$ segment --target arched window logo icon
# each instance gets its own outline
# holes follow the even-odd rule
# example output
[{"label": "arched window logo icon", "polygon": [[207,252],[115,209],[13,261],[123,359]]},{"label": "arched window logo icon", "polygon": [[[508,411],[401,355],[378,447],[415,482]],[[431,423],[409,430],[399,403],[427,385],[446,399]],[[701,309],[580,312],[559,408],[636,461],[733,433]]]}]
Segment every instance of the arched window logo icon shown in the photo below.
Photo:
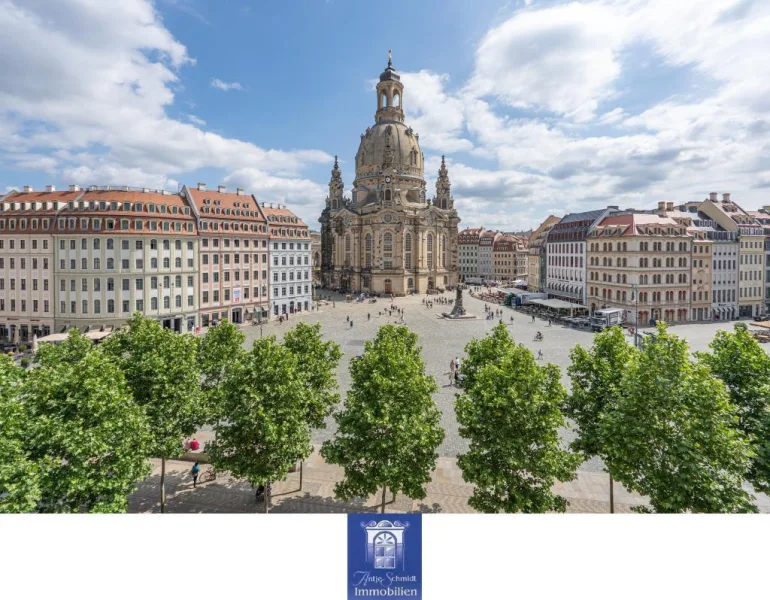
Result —
[{"label": "arched window logo icon", "polygon": [[387,596],[394,599],[401,598],[422,599],[422,514],[391,514],[386,515],[366,514],[348,514],[348,598]]},{"label": "arched window logo icon", "polygon": [[365,528],[367,539],[367,561],[376,569],[395,569],[404,567],[404,551],[405,547],[404,534],[409,526],[408,522],[382,520],[378,522],[373,521],[361,521],[361,527]]}]

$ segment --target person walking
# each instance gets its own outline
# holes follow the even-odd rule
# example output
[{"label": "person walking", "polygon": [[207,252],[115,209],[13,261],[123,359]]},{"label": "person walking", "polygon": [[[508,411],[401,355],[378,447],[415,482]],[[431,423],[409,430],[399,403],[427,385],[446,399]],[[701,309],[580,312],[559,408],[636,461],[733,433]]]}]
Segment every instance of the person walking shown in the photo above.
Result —
[{"label": "person walking", "polygon": [[542,350],[539,350],[538,353],[537,360],[542,360],[543,358],[543,354]]},{"label": "person walking", "polygon": [[197,482],[199,475],[200,470],[199,463],[200,462],[196,461],[193,466],[191,470],[191,472],[193,480],[193,484],[194,488],[197,487]]},{"label": "person walking", "polygon": [[367,320],[369,321],[371,317],[370,313],[367,313]]},{"label": "person walking", "polygon": [[351,318],[350,323],[350,327],[352,330],[353,325],[353,321]]}]

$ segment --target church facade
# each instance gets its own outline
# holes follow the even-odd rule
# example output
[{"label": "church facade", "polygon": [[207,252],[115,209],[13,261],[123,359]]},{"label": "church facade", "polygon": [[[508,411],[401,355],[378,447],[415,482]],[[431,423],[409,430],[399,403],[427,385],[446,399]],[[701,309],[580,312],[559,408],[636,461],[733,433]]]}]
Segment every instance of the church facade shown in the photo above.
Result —
[{"label": "church facade", "polygon": [[377,103],[375,123],[362,134],[355,162],[355,176],[351,198],[344,197],[342,176],[336,156],[329,186],[329,192],[321,218],[321,276],[324,287],[344,291],[394,294],[423,293],[429,289],[453,287],[458,284],[457,249],[459,220],[450,191],[448,172],[443,157],[436,184],[436,193],[432,199],[426,198],[426,183],[424,177],[424,157],[419,145],[419,135],[404,123],[403,100],[404,87],[389,58],[388,65],[376,85]]}]

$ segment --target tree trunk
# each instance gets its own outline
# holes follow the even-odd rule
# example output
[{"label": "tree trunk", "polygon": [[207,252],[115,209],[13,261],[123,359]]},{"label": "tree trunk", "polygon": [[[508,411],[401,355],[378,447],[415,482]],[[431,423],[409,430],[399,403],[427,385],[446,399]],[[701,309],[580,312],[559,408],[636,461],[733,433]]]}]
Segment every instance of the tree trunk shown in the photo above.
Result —
[{"label": "tree trunk", "polygon": [[161,499],[160,510],[162,514],[165,513],[165,503],[166,499],[165,488],[165,475],[166,459],[161,457],[161,477],[160,481],[161,493]]},{"label": "tree trunk", "polygon": [[382,495],[381,513],[384,514],[385,512],[386,491],[386,486],[383,486]]},{"label": "tree trunk", "polygon": [[299,487],[300,491],[302,491],[303,483],[303,465],[304,461],[300,461],[299,473],[300,477],[299,482]]},{"label": "tree trunk", "polygon": [[391,503],[395,503],[396,499],[396,493],[391,487],[392,497]]},{"label": "tree trunk", "polygon": [[610,493],[610,513],[614,515],[614,483],[611,473],[609,477]]},{"label": "tree trunk", "polygon": [[265,514],[269,514],[270,500],[270,486],[269,482],[266,482],[264,488],[265,486],[264,492]]}]

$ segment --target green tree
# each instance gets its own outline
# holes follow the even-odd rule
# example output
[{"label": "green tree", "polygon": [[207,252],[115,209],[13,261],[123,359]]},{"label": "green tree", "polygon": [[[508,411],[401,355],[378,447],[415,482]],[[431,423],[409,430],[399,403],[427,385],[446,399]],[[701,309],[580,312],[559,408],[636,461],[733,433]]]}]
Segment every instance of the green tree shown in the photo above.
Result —
[{"label": "green tree", "polygon": [[24,370],[18,367],[8,355],[0,354],[0,513],[14,513],[31,512],[36,509],[41,496],[38,464],[30,458],[24,443],[29,429],[29,424],[20,395],[21,388],[26,374]]},{"label": "green tree", "polygon": [[559,428],[566,424],[558,407],[567,393],[560,382],[559,368],[551,364],[540,366],[527,348],[514,342],[503,324],[499,324],[486,338],[471,341],[466,347],[467,356],[460,370],[466,377],[463,394],[458,397],[455,405],[460,435],[469,440],[469,450],[458,457],[458,464],[462,470],[464,479],[476,486],[468,504],[481,512],[498,513],[564,511],[567,504],[565,499],[553,493],[551,489],[555,482],[573,480],[581,457],[562,448],[559,441]]},{"label": "green tree", "polygon": [[394,495],[401,491],[410,498],[421,499],[426,496],[425,485],[429,482],[438,457],[437,449],[445,437],[440,424],[441,414],[431,397],[438,387],[433,377],[426,374],[416,336],[405,327],[388,325],[380,328],[375,339],[366,343],[364,355],[351,363],[352,384],[343,409],[334,415],[338,428],[335,438],[323,444],[321,454],[328,462],[344,467],[344,480],[336,484],[334,493],[345,501],[355,497],[367,497],[382,488],[382,511],[384,514],[386,488],[390,488]]},{"label": "green tree", "polygon": [[150,440],[147,420],[140,407],[134,403],[122,373],[113,361],[81,334],[74,329],[60,346],[45,344],[39,351],[39,367],[30,372],[22,388],[21,394],[29,425],[25,443],[32,459],[40,465],[40,484],[42,496],[39,508],[42,512],[107,513],[126,512],[128,505],[128,497],[135,485],[150,473],[146,456]]},{"label": "green tree", "polygon": [[201,376],[201,387],[206,403],[207,420],[215,424],[223,417],[222,410],[224,391],[224,385],[227,379],[244,358],[245,352],[243,345],[245,341],[245,336],[239,328],[225,319],[215,327],[211,327],[203,337],[199,338],[198,360]]},{"label": "green tree", "polygon": [[128,329],[123,329],[110,336],[102,345],[106,353],[113,357],[124,374],[135,401],[143,409],[149,420],[151,437],[150,456],[161,458],[161,512],[165,512],[165,471],[166,461],[183,455],[183,439],[193,435],[206,418],[197,355],[198,342],[193,336],[176,334],[170,330],[162,328],[158,322],[136,313],[128,323]]},{"label": "green tree", "polygon": [[770,357],[746,329],[736,329],[734,333],[719,331],[710,345],[712,353],[703,353],[698,355],[726,385],[732,402],[738,409],[739,427],[751,441],[755,455],[747,478],[758,491],[770,493]]},{"label": "green tree", "polygon": [[[623,331],[620,327],[611,327],[596,335],[592,346],[589,350],[579,345],[570,351],[571,361],[568,371],[572,383],[571,392],[564,400],[563,413],[576,424],[578,435],[571,445],[573,450],[580,453],[587,459],[593,456],[605,457],[605,430],[602,425],[603,418],[617,403],[624,390],[622,380],[630,362],[635,359],[638,351],[627,343]],[[610,471],[610,512],[614,512],[614,490],[612,473]]]},{"label": "green tree", "polygon": [[[283,343],[294,355],[297,360],[298,370],[308,389],[306,415],[308,426],[313,429],[321,429],[326,427],[326,421],[340,401],[336,371],[342,355],[339,345],[332,341],[324,341],[321,331],[321,326],[317,323],[313,325],[301,323],[285,334]],[[302,462],[300,462],[300,489],[302,489]]]},{"label": "green tree", "polygon": [[247,480],[254,487],[265,485],[265,511],[270,510],[269,483],[286,477],[290,468],[301,457],[307,457],[312,450],[310,443],[310,431],[307,426],[306,415],[308,388],[299,372],[296,357],[271,336],[257,340],[242,362],[236,365],[232,377],[228,377],[224,387],[223,406],[227,419],[218,425],[218,435],[210,450],[212,461],[218,469],[229,471],[233,476]]},{"label": "green tree", "polygon": [[668,333],[664,324],[659,323],[655,340],[646,342],[637,359],[630,362],[622,383],[625,393],[618,398],[615,408],[606,415],[606,461],[612,473],[629,489],[650,497],[651,511],[661,513],[679,513],[688,511],[702,513],[756,512],[751,496],[740,487],[751,462],[752,454],[748,440],[738,428],[738,411],[730,402],[726,387],[701,360],[692,360],[686,341]]}]

